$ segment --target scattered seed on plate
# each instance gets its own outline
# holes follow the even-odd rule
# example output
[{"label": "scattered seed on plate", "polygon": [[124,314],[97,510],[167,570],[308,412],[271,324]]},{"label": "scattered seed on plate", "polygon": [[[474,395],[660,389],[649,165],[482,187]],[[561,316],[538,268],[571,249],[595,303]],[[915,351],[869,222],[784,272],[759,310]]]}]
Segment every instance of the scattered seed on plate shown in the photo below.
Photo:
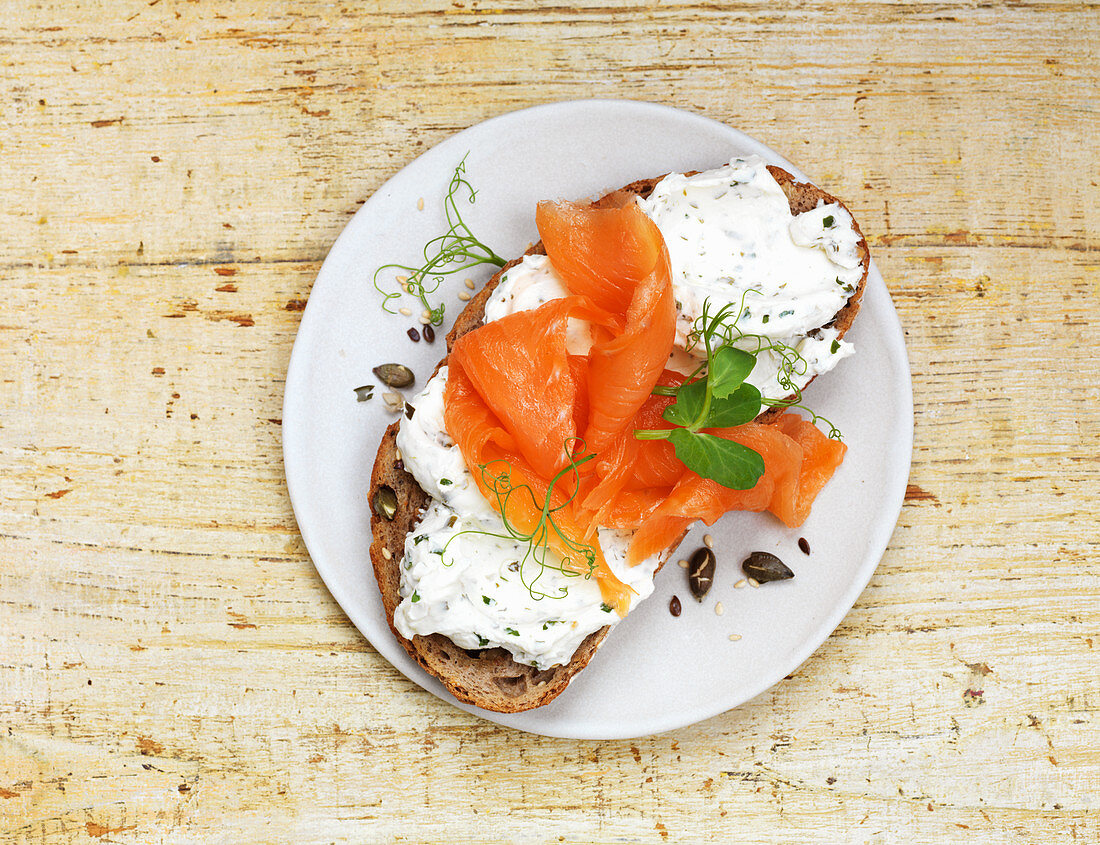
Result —
[{"label": "scattered seed on plate", "polygon": [[760,582],[753,578],[748,578],[748,584],[752,587],[757,588],[760,586]]},{"label": "scattered seed on plate", "polygon": [[398,413],[403,410],[404,400],[401,395],[395,392],[387,392],[383,394],[383,400],[388,411],[394,413]]},{"label": "scattered seed on plate", "polygon": [[458,298],[463,301],[467,301],[471,299],[471,295],[468,291],[464,291],[458,294]]},{"label": "scattered seed on plate", "polygon": [[731,633],[728,638],[731,641],[738,641],[742,639],[742,635],[734,633]]},{"label": "scattered seed on plate", "polygon": [[713,584],[716,568],[716,560],[714,552],[702,546],[689,557],[688,578],[689,586],[694,597],[699,601],[703,599]]},{"label": "scattered seed on plate", "polygon": [[433,327],[430,325],[425,325],[423,331],[425,341],[429,343],[433,343],[435,339],[435,333]]},{"label": "scattered seed on plate", "polygon": [[392,554],[387,547],[383,547],[381,553],[383,557],[387,560],[392,560]]},{"label": "scattered seed on plate", "polygon": [[423,196],[417,200],[417,209],[422,211],[425,206],[425,202]]},{"label": "scattered seed on plate", "polygon": [[670,601],[669,608],[670,612],[673,617],[680,617],[682,610],[682,606],[678,596],[673,596]]},{"label": "scattered seed on plate", "polygon": [[415,327],[409,329],[407,333],[410,339],[414,342],[419,342],[420,338],[420,334]]},{"label": "scattered seed on plate", "polygon": [[735,583],[734,586],[735,589],[741,589],[747,587],[748,583],[746,579],[742,578]]},{"label": "scattered seed on plate", "polygon": [[394,278],[401,284],[405,284],[408,280],[408,276],[404,275],[398,275]]},{"label": "scattered seed on plate", "polygon": [[408,387],[414,383],[415,377],[412,371],[404,365],[395,363],[386,363],[373,368],[372,372],[387,386],[398,388]]},{"label": "scattered seed on plate", "polygon": [[715,614],[719,616],[723,615],[724,611],[724,606],[722,602],[717,602],[714,608]]},{"label": "scattered seed on plate", "polygon": [[742,564],[742,569],[746,576],[753,578],[760,583],[764,583],[789,579],[794,577],[794,572],[776,556],[767,552],[757,551],[750,554]]},{"label": "scattered seed on plate", "polygon": [[704,545],[709,549],[713,549],[714,543],[712,535],[706,534],[703,538]]},{"label": "scattered seed on plate", "polygon": [[421,315],[423,317],[429,317],[430,319],[431,313],[432,312],[428,309],[426,308],[422,310]]},{"label": "scattered seed on plate", "polygon": [[411,316],[412,312],[409,308],[403,307],[398,310],[404,316]]},{"label": "scattered seed on plate", "polygon": [[798,539],[798,547],[804,554],[809,555],[810,553],[810,547],[808,541],[804,537]]},{"label": "scattered seed on plate", "polygon": [[475,284],[473,280],[468,278],[463,281],[467,289],[474,290],[475,288]]},{"label": "scattered seed on plate", "polygon": [[689,564],[688,560],[684,559],[679,559],[678,564],[680,567],[685,569],[688,568]]},{"label": "scattered seed on plate", "polygon": [[420,316],[419,321],[422,325],[426,326],[430,324],[431,320],[430,316]]}]

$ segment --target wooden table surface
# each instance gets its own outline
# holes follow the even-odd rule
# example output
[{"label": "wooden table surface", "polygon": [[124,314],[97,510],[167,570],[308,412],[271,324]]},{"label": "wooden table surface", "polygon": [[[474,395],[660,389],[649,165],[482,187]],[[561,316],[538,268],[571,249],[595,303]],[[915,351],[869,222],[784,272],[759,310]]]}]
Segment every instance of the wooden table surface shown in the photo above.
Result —
[{"label": "wooden table surface", "polygon": [[[1010,843],[1100,842],[1100,460],[1099,263],[1100,11],[1095,4],[1046,2],[723,4],[701,2],[455,3],[188,2],[26,3],[0,2],[0,220],[0,502],[0,826],[4,842],[491,842]],[[283,479],[280,422],[284,376],[299,319],[322,259],[347,220],[384,180],[436,142],[483,119],[532,104],[591,96],[642,99],[681,107],[734,125],[781,151],[850,204],[863,226],[906,329],[916,403],[914,458],[907,501],[877,574],[836,633],[793,675],[746,705],[696,726],[638,741],[593,742],[526,736],[463,713],[408,682],[369,646],[325,590],[299,536]]]}]

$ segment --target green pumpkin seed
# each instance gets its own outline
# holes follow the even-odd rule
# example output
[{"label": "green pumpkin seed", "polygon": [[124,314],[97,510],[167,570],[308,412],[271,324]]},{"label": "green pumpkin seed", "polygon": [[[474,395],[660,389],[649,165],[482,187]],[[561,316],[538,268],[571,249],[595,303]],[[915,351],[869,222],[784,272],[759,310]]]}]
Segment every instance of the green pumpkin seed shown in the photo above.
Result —
[{"label": "green pumpkin seed", "polygon": [[776,556],[766,552],[758,551],[752,553],[742,564],[742,569],[748,577],[762,584],[772,581],[785,580],[795,577],[793,571]]},{"label": "green pumpkin seed", "polygon": [[396,493],[393,489],[387,486],[381,486],[375,494],[372,505],[374,513],[388,521],[392,521],[395,517],[398,504]]},{"label": "green pumpkin seed", "polygon": [[403,388],[413,385],[415,378],[413,372],[406,366],[394,363],[386,363],[372,369],[374,373],[385,385],[395,388]]}]

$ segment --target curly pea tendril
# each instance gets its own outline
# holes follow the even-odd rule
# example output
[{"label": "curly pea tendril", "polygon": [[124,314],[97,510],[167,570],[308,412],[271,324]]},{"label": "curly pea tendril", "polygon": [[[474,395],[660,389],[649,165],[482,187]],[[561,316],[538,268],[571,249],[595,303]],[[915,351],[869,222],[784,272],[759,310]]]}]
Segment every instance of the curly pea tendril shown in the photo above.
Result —
[{"label": "curly pea tendril", "polygon": [[[564,576],[590,578],[596,569],[596,556],[593,548],[570,537],[559,527],[554,515],[568,506],[577,496],[579,467],[595,458],[595,453],[584,454],[586,447],[581,438],[572,438],[565,443],[567,464],[550,482],[544,499],[540,501],[528,484],[512,485],[511,464],[502,459],[479,465],[482,477],[503,523],[504,532],[470,529],[455,533],[444,546],[440,554],[445,555],[450,544],[462,535],[477,534],[517,543],[526,548],[521,559],[514,562],[522,583],[533,599],[561,599],[569,593],[566,587],[558,586],[550,592],[544,591],[538,583],[548,569],[556,570]],[[530,531],[522,531],[507,517],[513,497],[526,499],[540,514],[539,520]],[[552,504],[555,486],[565,477],[570,477],[572,493],[557,505]],[[557,562],[558,555],[551,552],[551,537],[557,537],[561,547],[570,553]],[[444,558],[444,566],[453,564]]]},{"label": "curly pea tendril", "polygon": [[[780,386],[790,394],[788,398],[778,399],[761,398],[761,405],[782,409],[797,408],[810,415],[812,424],[824,423],[828,428],[827,437],[840,441],[843,435],[837,426],[802,403],[803,395],[797,379],[808,372],[809,364],[797,349],[789,344],[760,335],[745,333],[737,325],[737,320],[745,310],[745,297],[751,293],[761,295],[759,291],[750,289],[743,292],[740,305],[727,304],[717,311],[712,317],[709,313],[709,299],[704,302],[701,314],[697,319],[687,337],[687,349],[691,350],[702,341],[708,348],[729,345],[743,349],[755,357],[765,352],[773,352],[779,360],[776,378]],[[690,378],[694,378],[707,366],[705,361]]]},{"label": "curly pea tendril", "polygon": [[[423,262],[417,266],[398,263],[388,263],[378,268],[373,275],[373,286],[383,297],[382,308],[389,313],[397,313],[390,303],[406,295],[416,297],[422,304],[432,324],[439,325],[443,322],[445,306],[442,302],[434,306],[429,300],[447,278],[485,263],[501,268],[506,262],[487,245],[475,236],[461,216],[458,204],[463,201],[475,205],[477,193],[465,176],[465,155],[456,167],[444,199],[444,208],[448,228],[445,233],[429,240],[423,248]],[[385,282],[385,275],[391,275],[392,282]],[[397,285],[399,289],[393,290],[391,285]]]}]

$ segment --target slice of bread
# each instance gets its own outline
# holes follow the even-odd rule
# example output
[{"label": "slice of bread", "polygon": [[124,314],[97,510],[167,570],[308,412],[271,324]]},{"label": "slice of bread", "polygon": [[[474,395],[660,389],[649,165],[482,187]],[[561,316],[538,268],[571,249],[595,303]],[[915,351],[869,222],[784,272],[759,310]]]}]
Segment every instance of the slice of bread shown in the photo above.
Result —
[{"label": "slice of bread", "polygon": [[[394,611],[400,602],[400,564],[404,554],[404,540],[419,521],[430,500],[398,459],[396,437],[400,422],[395,422],[386,429],[372,472],[369,500],[373,503],[380,487],[388,487],[396,493],[397,509],[392,521],[372,512],[371,527],[373,537],[370,553],[388,624],[402,646],[421,667],[439,679],[458,700],[489,710],[505,713],[525,711],[549,703],[567,687],[573,676],[587,665],[610,628],[605,627],[587,637],[567,664],[543,670],[515,662],[508,651],[498,648],[469,651],[438,634],[404,639],[393,626]],[[799,182],[779,167],[767,166],[787,196],[792,212],[796,214],[815,208],[819,202],[844,204],[812,184]],[[521,260],[522,256],[501,268],[458,316],[447,338],[448,351],[457,338],[483,324],[485,304],[505,272]],[[859,284],[848,301],[829,323],[843,337],[858,312],[869,269],[869,251],[857,224],[853,222],[861,238],[859,246],[864,270]],[[594,202],[596,207],[619,203],[624,193],[647,197],[663,176],[635,182]],[[662,567],[679,544],[679,540],[662,555]],[[545,252],[540,243],[529,248],[526,254]],[[781,412],[775,408],[761,416],[765,419]]]}]

